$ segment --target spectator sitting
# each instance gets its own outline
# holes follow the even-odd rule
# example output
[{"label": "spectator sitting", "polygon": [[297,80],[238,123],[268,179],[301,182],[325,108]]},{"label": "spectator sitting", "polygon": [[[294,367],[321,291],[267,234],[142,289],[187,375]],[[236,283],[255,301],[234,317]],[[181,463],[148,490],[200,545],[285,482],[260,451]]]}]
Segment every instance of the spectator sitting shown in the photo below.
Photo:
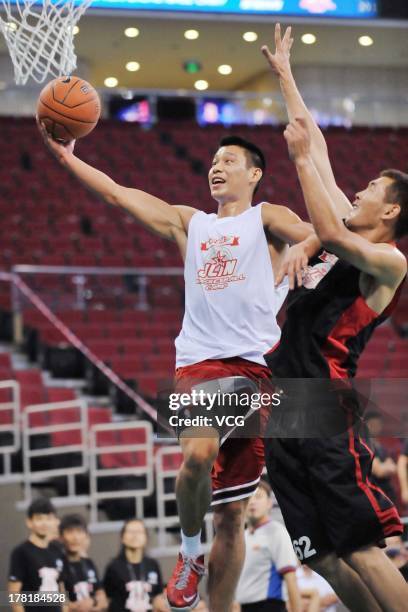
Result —
[{"label": "spectator sitting", "polygon": [[[63,560],[60,551],[54,546],[50,544],[50,538],[56,522],[56,510],[48,498],[40,498],[33,501],[28,509],[26,523],[29,530],[29,539],[17,546],[12,552],[10,561],[9,580],[8,587],[9,593],[30,592],[62,592],[61,577],[63,566]],[[61,605],[25,606],[18,604],[11,605],[13,612],[23,612],[23,610],[31,610],[49,612],[60,612]]]},{"label": "spectator sitting", "polygon": [[163,587],[161,573],[158,563],[144,554],[147,543],[147,535],[145,527],[142,521],[135,519],[126,521],[121,531],[121,541],[122,547],[119,555],[110,562],[107,566],[103,582],[106,594],[109,599],[109,612],[123,612],[128,610],[134,612],[144,612],[153,608],[154,612],[168,612],[169,608],[162,593]]},{"label": "spectator sitting", "polygon": [[68,612],[101,612],[108,609],[107,599],[99,581],[97,569],[94,563],[87,555],[89,544],[87,524],[80,514],[71,514],[63,517],[59,527],[60,535],[65,551],[64,566],[62,578],[66,592],[69,598]]}]

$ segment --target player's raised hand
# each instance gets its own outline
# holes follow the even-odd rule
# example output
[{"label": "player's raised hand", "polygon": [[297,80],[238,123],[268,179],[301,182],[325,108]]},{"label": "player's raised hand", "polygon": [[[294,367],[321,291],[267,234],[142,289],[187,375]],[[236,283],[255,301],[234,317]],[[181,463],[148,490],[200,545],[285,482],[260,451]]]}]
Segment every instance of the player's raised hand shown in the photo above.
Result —
[{"label": "player's raised hand", "polygon": [[273,71],[279,76],[284,72],[284,70],[290,67],[290,53],[294,40],[291,36],[291,27],[287,28],[283,37],[281,37],[281,27],[279,23],[275,27],[275,53],[273,54],[270,50],[267,45],[262,46],[261,51],[266,58]]},{"label": "player's raised hand", "polygon": [[67,142],[57,141],[52,138],[47,131],[45,126],[37,117],[36,120],[38,128],[47,147],[56,158],[62,163],[67,157],[73,153],[75,144],[75,140]]},{"label": "player's raised hand", "polygon": [[302,286],[303,280],[303,272],[307,266],[309,259],[305,248],[304,243],[299,243],[289,248],[282,264],[279,269],[275,279],[275,286],[278,286],[283,280],[286,275],[288,277],[289,287],[292,291],[296,286]]},{"label": "player's raised hand", "polygon": [[287,143],[290,157],[293,161],[297,162],[302,159],[306,158],[310,155],[311,139],[309,131],[305,119],[298,117],[291,121],[287,126],[284,132],[284,136]]}]

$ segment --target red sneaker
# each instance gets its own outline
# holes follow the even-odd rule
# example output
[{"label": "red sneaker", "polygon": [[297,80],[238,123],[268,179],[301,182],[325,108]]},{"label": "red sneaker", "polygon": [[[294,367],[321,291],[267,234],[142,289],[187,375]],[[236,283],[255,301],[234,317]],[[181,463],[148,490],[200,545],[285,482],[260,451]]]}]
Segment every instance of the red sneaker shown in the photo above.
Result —
[{"label": "red sneaker", "polygon": [[172,611],[177,612],[188,612],[196,607],[200,601],[200,597],[198,593],[198,585],[201,578],[205,574],[204,555],[194,558],[184,557],[180,551],[178,561],[171,577],[167,585],[166,594],[169,605]]}]

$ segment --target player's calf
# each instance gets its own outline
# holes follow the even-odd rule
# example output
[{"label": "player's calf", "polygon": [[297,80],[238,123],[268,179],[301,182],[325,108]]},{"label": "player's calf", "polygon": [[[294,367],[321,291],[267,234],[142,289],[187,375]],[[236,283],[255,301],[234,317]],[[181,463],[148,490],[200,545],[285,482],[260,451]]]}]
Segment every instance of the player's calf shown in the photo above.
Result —
[{"label": "player's calf", "polygon": [[214,507],[214,520],[215,536],[212,547],[209,564],[209,574],[208,587],[211,612],[230,612],[235,592],[244,561],[245,553],[244,527],[246,510],[248,499],[245,499],[218,505]]},{"label": "player's calf", "polygon": [[176,493],[181,529],[182,544],[177,563],[167,587],[167,598],[171,609],[180,612],[194,608],[199,603],[198,585],[204,570],[204,558],[201,554],[201,527],[204,517],[210,506],[211,500],[211,470],[218,453],[219,447],[218,436],[205,438],[201,437],[189,438],[184,436],[180,440],[184,461],[177,478],[176,485]]}]

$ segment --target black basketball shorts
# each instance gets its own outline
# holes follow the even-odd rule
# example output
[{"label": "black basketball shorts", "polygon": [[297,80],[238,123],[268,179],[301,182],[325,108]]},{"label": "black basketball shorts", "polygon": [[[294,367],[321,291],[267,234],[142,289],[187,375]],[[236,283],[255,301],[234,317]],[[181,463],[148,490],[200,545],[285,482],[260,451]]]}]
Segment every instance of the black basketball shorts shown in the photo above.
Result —
[{"label": "black basketball shorts", "polygon": [[397,510],[392,502],[370,479],[373,452],[361,436],[358,424],[344,432],[333,437],[307,438],[276,438],[270,437],[265,439],[265,458],[269,478],[281,510],[296,553],[301,562],[306,563],[328,553],[335,552],[340,557],[367,545],[380,544],[384,538],[402,533],[403,529]]}]

